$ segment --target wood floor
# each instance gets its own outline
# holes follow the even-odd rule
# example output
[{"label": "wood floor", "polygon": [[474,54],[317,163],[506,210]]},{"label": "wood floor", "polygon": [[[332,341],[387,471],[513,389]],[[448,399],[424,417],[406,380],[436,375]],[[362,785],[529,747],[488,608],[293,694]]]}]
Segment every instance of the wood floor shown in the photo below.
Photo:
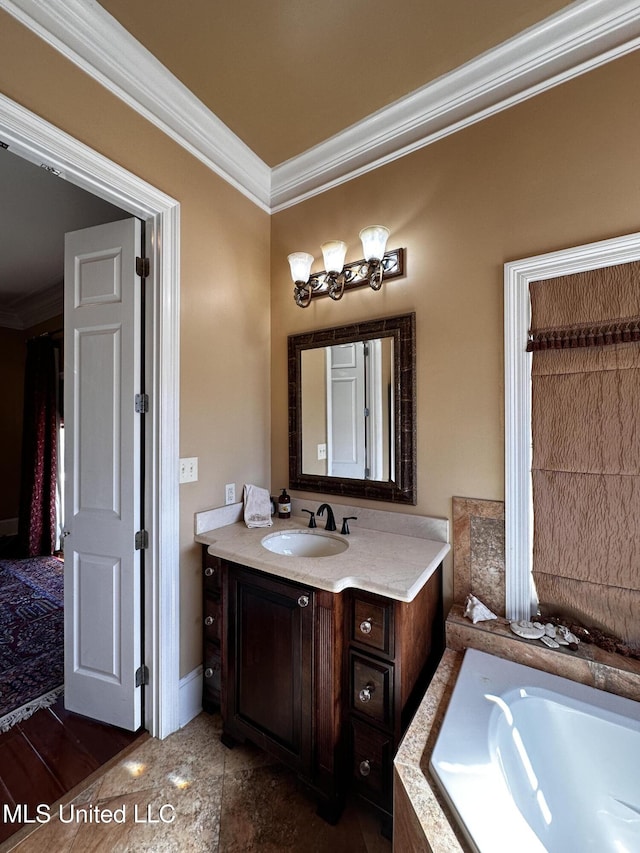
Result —
[{"label": "wood floor", "polygon": [[40,804],[51,805],[137,740],[146,737],[145,733],[132,733],[88,719],[65,710],[61,698],[48,709],[42,709],[26,720],[13,726],[8,732],[0,734],[0,844],[20,828],[21,824],[5,821],[5,803],[14,815],[17,804],[27,806],[29,816],[35,815],[35,808]]}]

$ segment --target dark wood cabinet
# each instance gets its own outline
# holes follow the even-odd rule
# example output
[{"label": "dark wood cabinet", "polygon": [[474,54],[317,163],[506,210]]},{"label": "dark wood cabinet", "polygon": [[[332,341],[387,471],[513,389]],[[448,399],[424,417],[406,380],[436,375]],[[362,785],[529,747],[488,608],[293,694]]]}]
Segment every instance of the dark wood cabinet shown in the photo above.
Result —
[{"label": "dark wood cabinet", "polygon": [[310,774],[312,753],[313,622],[315,603],[313,588],[296,585],[231,564],[227,570],[225,586],[226,642],[223,716],[225,734],[238,738],[247,738],[278,757],[290,766],[305,775]]},{"label": "dark wood cabinet", "polygon": [[231,563],[223,562],[222,716],[224,743],[248,739],[295,770],[317,795],[320,813],[329,821],[336,821],[344,804],[345,774],[340,764],[344,759],[341,704],[343,615],[341,597]]},{"label": "dark wood cabinet", "polygon": [[415,711],[441,656],[444,644],[440,566],[411,603],[406,603],[356,590],[350,590],[347,612],[347,633],[349,644],[346,653],[347,658],[349,743],[354,788],[365,798],[379,808],[387,823],[386,834],[390,833],[393,802],[392,794],[393,760],[401,739]]},{"label": "dark wood cabinet", "polygon": [[203,709],[211,713],[220,706],[221,696],[221,673],[222,669],[221,652],[222,610],[222,572],[221,561],[216,557],[209,554],[206,548],[203,548],[202,568],[203,586],[203,610],[202,614],[203,634]]},{"label": "dark wood cabinet", "polygon": [[228,745],[248,739],[295,770],[318,797],[319,813],[332,823],[338,819],[349,787],[354,789],[378,808],[388,825],[392,814],[393,756],[443,651],[440,566],[410,604],[353,589],[335,594],[290,581],[207,555],[205,546],[203,611],[205,660],[203,706],[210,711],[215,701],[220,705],[223,721],[223,741]]}]

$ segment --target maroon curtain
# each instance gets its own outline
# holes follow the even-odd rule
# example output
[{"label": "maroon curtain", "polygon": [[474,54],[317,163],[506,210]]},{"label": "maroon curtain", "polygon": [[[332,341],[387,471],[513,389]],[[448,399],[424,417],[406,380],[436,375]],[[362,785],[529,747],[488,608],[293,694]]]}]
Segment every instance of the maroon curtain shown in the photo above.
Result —
[{"label": "maroon curtain", "polygon": [[20,553],[28,556],[49,555],[54,552],[56,513],[55,505],[57,460],[56,362],[54,345],[48,334],[28,340],[25,373],[21,489],[18,537]]}]

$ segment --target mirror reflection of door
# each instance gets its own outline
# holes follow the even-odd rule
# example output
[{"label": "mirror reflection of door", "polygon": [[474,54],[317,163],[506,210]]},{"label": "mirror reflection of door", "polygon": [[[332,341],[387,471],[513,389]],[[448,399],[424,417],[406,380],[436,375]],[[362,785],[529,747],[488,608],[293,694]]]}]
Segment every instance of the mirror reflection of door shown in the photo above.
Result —
[{"label": "mirror reflection of door", "polygon": [[368,360],[368,345],[363,342],[355,342],[326,348],[327,362],[327,468],[329,476],[365,479],[369,478],[366,461],[366,422],[368,415],[366,404],[366,375],[365,364]]},{"label": "mirror reflection of door", "polygon": [[353,341],[338,345],[308,349],[302,353],[302,392],[301,396],[303,471],[308,474],[365,480],[388,481],[393,478],[394,463],[393,448],[393,337],[384,337],[366,341]]}]

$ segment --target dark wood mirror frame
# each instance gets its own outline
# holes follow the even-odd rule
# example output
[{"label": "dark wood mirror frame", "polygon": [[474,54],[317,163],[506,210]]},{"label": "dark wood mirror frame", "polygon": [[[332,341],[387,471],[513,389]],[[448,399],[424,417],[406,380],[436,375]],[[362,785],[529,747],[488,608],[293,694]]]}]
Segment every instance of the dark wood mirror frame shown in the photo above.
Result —
[{"label": "dark wood mirror frame", "polygon": [[[416,367],[415,312],[404,315],[338,327],[324,329],[288,336],[289,447],[289,485],[291,489],[416,505]],[[394,369],[394,420],[395,466],[394,479],[388,482],[334,477],[306,474],[302,472],[301,390],[302,350],[392,336],[394,343],[393,349]]]}]

